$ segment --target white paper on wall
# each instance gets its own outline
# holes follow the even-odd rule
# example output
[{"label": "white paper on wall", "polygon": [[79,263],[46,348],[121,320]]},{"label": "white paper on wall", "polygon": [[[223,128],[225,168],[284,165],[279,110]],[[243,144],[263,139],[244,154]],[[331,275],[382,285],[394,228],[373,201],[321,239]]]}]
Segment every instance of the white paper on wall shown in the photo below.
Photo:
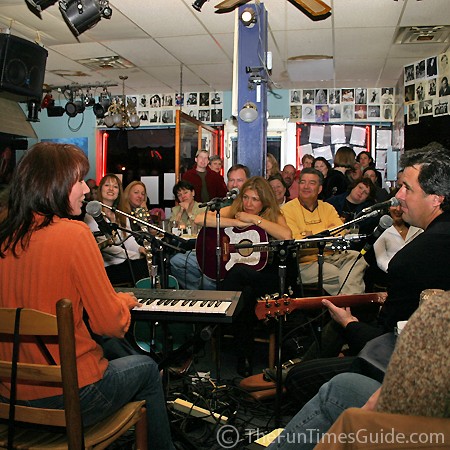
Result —
[{"label": "white paper on wall", "polygon": [[164,200],[173,200],[174,198],[173,193],[172,191],[175,184],[175,173],[165,173],[164,176]]},{"label": "white paper on wall", "polygon": [[300,147],[300,154],[302,158],[305,154],[308,154],[313,155],[313,151],[312,146],[311,144],[306,144],[301,146]]},{"label": "white paper on wall", "polygon": [[331,150],[331,146],[327,145],[329,146],[318,147],[314,149],[314,156],[317,157],[321,156],[328,160],[333,160],[333,155]]},{"label": "white paper on wall", "polygon": [[358,146],[362,146],[361,147],[365,145],[366,135],[366,129],[361,127],[357,127],[355,125],[352,129],[352,131],[350,140],[350,144]]},{"label": "white paper on wall", "polygon": [[147,196],[149,200],[150,204],[159,204],[159,177],[157,176],[144,176],[140,178],[142,182],[146,186]]},{"label": "white paper on wall", "polygon": [[376,148],[379,149],[387,149],[391,144],[391,130],[377,130],[376,141]]},{"label": "white paper on wall", "polygon": [[377,150],[376,152],[375,165],[376,169],[384,170],[386,168],[387,156],[387,150]]},{"label": "white paper on wall", "polygon": [[324,126],[320,126],[312,125],[310,129],[310,133],[309,140],[310,143],[323,144],[323,141],[325,128]]},{"label": "white paper on wall", "polygon": [[343,125],[332,125],[331,128],[331,144],[333,144],[346,143],[345,126]]}]

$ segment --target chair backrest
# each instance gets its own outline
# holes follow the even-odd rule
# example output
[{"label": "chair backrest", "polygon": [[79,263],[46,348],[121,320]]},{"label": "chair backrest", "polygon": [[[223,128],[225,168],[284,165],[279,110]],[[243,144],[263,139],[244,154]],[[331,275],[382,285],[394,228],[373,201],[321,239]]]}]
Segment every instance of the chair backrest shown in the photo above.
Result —
[{"label": "chair backrest", "polygon": [[[84,442],[79,395],[76,361],[73,312],[71,300],[62,299],[57,302],[56,309],[56,316],[40,311],[25,308],[21,310],[19,333],[20,337],[35,336],[37,342],[42,342],[45,337],[56,337],[58,341],[60,357],[60,366],[51,361],[47,364],[39,364],[23,363],[19,360],[17,364],[17,382],[30,382],[35,384],[46,383],[62,387],[64,398],[64,410],[47,409],[15,405],[15,421],[18,422],[65,427],[66,429],[69,448],[84,449]],[[0,339],[12,342],[14,331],[16,312],[16,308],[0,308]],[[3,381],[10,382],[12,371],[12,360],[0,360],[0,376]],[[9,419],[10,408],[9,404],[0,403],[0,419]],[[45,349],[40,345],[43,352],[45,355]]]}]

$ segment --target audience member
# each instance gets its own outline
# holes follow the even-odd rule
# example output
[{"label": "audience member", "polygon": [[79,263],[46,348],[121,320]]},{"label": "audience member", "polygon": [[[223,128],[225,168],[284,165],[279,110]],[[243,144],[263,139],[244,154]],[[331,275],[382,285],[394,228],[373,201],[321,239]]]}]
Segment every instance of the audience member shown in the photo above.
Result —
[{"label": "audience member", "polygon": [[318,157],[314,159],[313,167],[318,170],[322,173],[324,179],[321,192],[320,191],[319,198],[321,200],[326,200],[334,196],[338,190],[337,184],[340,184],[341,174],[333,170],[330,163],[323,157]]},{"label": "audience member", "polygon": [[203,212],[206,208],[200,208],[199,203],[195,201],[195,193],[193,185],[187,181],[181,180],[173,186],[173,193],[178,204],[172,208],[171,215],[169,221],[172,222],[177,222],[178,228],[185,229],[190,228],[194,224],[194,220],[197,215]]},{"label": "audience member", "polygon": [[[375,203],[375,187],[370,179],[363,179],[353,182],[349,187],[349,192],[332,197],[325,201],[334,206],[343,222],[345,223],[357,218],[364,208],[371,206]],[[361,221],[351,227],[351,233],[371,234],[378,223],[379,219],[377,217]],[[364,246],[364,241],[359,243],[352,243],[351,248],[359,251]]]},{"label": "audience member", "polygon": [[372,167],[368,167],[363,170],[363,178],[369,178],[375,186],[375,200],[378,202],[383,202],[389,199],[390,198],[390,194],[383,188],[379,185],[377,179],[377,175],[378,171]]},{"label": "audience member", "polygon": [[289,191],[285,182],[281,174],[277,174],[269,177],[268,181],[272,188],[274,192],[277,202],[280,207],[285,204],[289,195]]},{"label": "audience member", "polygon": [[182,175],[182,179],[188,181],[194,186],[195,196],[195,200],[200,203],[203,202],[207,202],[211,199],[217,197],[224,197],[227,192],[226,186],[223,177],[209,168],[208,166],[209,160],[209,153],[205,150],[199,150],[196,155],[195,159],[196,165],[194,168],[188,170]]},{"label": "audience member", "polygon": [[[131,215],[137,214],[139,218],[147,222],[152,222],[151,215],[147,208],[147,196],[146,187],[143,182],[135,180],[128,184],[124,191],[123,198],[124,196],[123,207],[125,212]],[[135,231],[141,231],[141,224],[131,220],[131,229]]]},{"label": "audience member", "polygon": [[361,151],[356,157],[356,161],[360,163],[361,169],[363,171],[368,168],[373,168],[376,174],[376,180],[371,180],[375,183],[374,184],[380,186],[378,187],[382,187],[382,178],[381,173],[377,170],[375,168],[375,162],[370,152],[366,151]]},{"label": "audience member", "polygon": [[[123,338],[130,324],[130,310],[139,304],[133,294],[116,293],[107,277],[96,242],[87,225],[69,218],[80,215],[82,203],[89,189],[83,179],[89,170],[89,162],[82,150],[73,145],[46,142],[36,144],[23,157],[16,168],[11,184],[8,216],[0,225],[0,307],[28,307],[56,315],[56,302],[62,298],[70,299],[73,305],[75,329],[75,340],[81,410],[84,427],[104,419],[132,400],[146,400],[149,448],[173,449],[163,390],[157,364],[145,355],[135,355],[109,361],[104,357],[102,349],[92,338],[83,319],[83,312],[87,312],[91,329],[100,335]],[[17,403],[35,407],[65,409],[61,387],[24,385],[18,378]],[[39,363],[47,360],[36,340],[21,341],[21,362]],[[0,402],[9,403],[10,385],[3,381],[0,385]],[[5,342],[0,345],[1,360],[11,355],[12,345]],[[59,360],[57,344],[51,342],[45,346],[53,358]]]},{"label": "audience member", "polygon": [[314,159],[315,159],[314,156],[313,156],[309,154],[304,154],[301,160],[302,164],[302,169],[305,168],[309,168],[313,167]]},{"label": "audience member", "polygon": [[215,172],[219,174],[220,174],[221,171],[223,166],[223,162],[220,156],[218,155],[213,155],[209,157],[209,168]]},{"label": "audience member", "polygon": [[[292,232],[294,239],[304,239],[309,235],[313,235],[332,228],[342,225],[343,223],[334,207],[318,199],[318,196],[322,189],[323,178],[322,173],[313,168],[306,168],[301,171],[299,185],[299,197],[285,204],[281,209]],[[340,291],[345,294],[352,294],[364,292],[363,274],[367,265],[363,258],[356,262],[358,253],[351,250],[341,252],[325,250],[323,270],[323,287],[330,295],[335,295]],[[300,248],[299,256],[301,280],[305,284],[318,283],[318,248],[312,248],[304,249]],[[341,286],[351,268],[355,264],[346,282]]]},{"label": "audience member", "polygon": [[[220,285],[220,290],[242,291],[241,308],[233,322],[233,329],[238,359],[237,370],[239,374],[245,377],[252,374],[252,365],[254,329],[257,319],[254,311],[257,298],[266,293],[273,293],[279,289],[279,278],[277,265],[274,260],[258,271],[243,261],[233,265],[226,274]],[[242,191],[231,205],[221,209],[221,228],[234,227],[243,228],[254,224],[267,233],[270,239],[284,240],[291,239],[292,235],[280,210],[272,189],[267,181],[261,177],[251,177],[242,187]],[[215,212],[208,212],[206,216],[206,227],[216,228]],[[203,213],[196,217],[196,225],[202,225],[205,219]]]},{"label": "audience member", "polygon": [[234,188],[241,189],[246,180],[250,177],[250,172],[247,166],[240,164],[236,164],[228,169],[227,176],[227,185],[228,191]]},{"label": "audience member", "polygon": [[393,256],[407,244],[423,232],[422,228],[411,226],[403,220],[403,213],[401,205],[397,206],[391,206],[389,209],[389,213],[394,221],[393,225],[385,230],[377,240],[374,245],[374,249],[377,265],[382,271],[387,273],[389,263]]},{"label": "audience member", "polygon": [[296,176],[297,172],[295,168],[292,164],[288,164],[283,167],[281,174],[289,191],[289,195],[288,200],[291,200],[298,197],[298,180]]},{"label": "audience member", "polygon": [[278,161],[276,159],[273,154],[269,153],[267,154],[266,163],[266,179],[267,179],[271,176],[276,174],[280,172],[279,167]]},{"label": "audience member", "polygon": [[[143,246],[139,245],[134,236],[122,230],[113,231],[114,225],[126,229],[130,229],[131,225],[128,218],[104,206],[101,211],[105,218],[111,225],[111,233],[113,236],[113,241],[108,240],[100,231],[98,224],[91,215],[86,214],[84,220],[96,237],[100,247],[102,254],[106,271],[111,283],[116,284],[128,283],[134,285],[136,281],[149,276],[146,260],[142,257],[146,255],[146,250]],[[127,208],[123,196],[122,184],[119,178],[113,174],[106,174],[101,180],[99,184],[99,201],[112,208],[117,208],[122,211]]]}]

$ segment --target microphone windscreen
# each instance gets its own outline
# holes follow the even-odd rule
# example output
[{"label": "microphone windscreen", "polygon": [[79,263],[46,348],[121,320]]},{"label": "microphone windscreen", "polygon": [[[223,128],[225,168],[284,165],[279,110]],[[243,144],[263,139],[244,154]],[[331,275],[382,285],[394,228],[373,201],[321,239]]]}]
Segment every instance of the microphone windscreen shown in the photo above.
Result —
[{"label": "microphone windscreen", "polygon": [[380,218],[379,225],[381,228],[386,229],[393,225],[393,221],[392,217],[386,214],[387,215],[384,215]]},{"label": "microphone windscreen", "polygon": [[391,207],[396,207],[400,205],[400,204],[399,200],[395,197],[392,197],[391,200]]},{"label": "microphone windscreen", "polygon": [[96,217],[100,215],[102,211],[102,207],[100,202],[96,201],[91,201],[87,204],[86,209],[86,213],[94,217]]}]

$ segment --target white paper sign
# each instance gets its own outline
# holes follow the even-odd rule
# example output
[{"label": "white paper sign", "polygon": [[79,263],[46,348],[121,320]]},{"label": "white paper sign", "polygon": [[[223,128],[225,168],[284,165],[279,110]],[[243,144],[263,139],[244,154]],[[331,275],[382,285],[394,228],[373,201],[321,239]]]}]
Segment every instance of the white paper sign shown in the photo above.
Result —
[{"label": "white paper sign", "polygon": [[331,128],[331,143],[333,144],[346,143],[345,129],[345,125],[332,125]]},{"label": "white paper sign", "polygon": [[312,125],[310,129],[310,133],[309,140],[310,143],[323,144],[323,140],[325,127],[324,126],[320,126]]},{"label": "white paper sign", "polygon": [[387,149],[390,145],[391,147],[391,130],[377,130],[377,132],[376,139],[377,137],[376,148],[379,149]]},{"label": "white paper sign", "polygon": [[175,173],[164,173],[164,200],[173,200],[174,198],[173,193],[172,191],[175,184]]},{"label": "white paper sign", "polygon": [[150,204],[159,204],[159,177],[157,176],[144,176],[140,178],[142,182],[146,187],[147,196],[149,200]]},{"label": "white paper sign", "polygon": [[328,160],[333,160],[333,155],[331,150],[331,146],[324,146],[322,147],[318,147],[314,149],[314,156],[317,157],[321,156]]},{"label": "white paper sign", "polygon": [[365,145],[366,135],[366,129],[361,127],[356,127],[355,125],[352,129],[351,137],[350,142],[353,145],[359,146],[363,146]]}]

